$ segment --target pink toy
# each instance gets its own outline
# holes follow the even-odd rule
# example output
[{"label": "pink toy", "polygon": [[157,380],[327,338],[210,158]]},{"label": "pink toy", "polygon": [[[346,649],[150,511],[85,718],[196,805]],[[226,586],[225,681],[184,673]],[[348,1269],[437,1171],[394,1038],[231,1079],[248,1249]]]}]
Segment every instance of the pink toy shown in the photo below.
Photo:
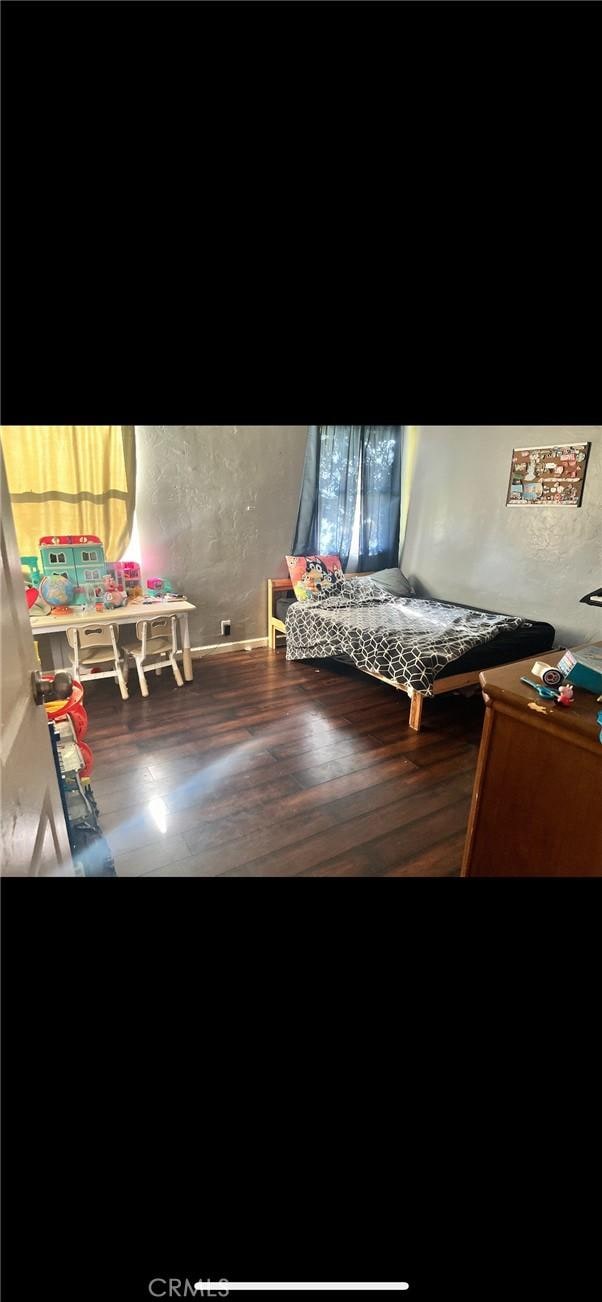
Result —
[{"label": "pink toy", "polygon": [[558,704],[568,707],[573,703],[574,697],[573,688],[571,684],[565,684],[558,689]]},{"label": "pink toy", "polygon": [[118,586],[114,578],[110,574],[104,579],[105,593],[103,600],[105,609],[117,609],[127,604],[127,592]]},{"label": "pink toy", "polygon": [[128,600],[126,592],[116,589],[105,593],[104,600],[104,608],[109,609],[117,609],[126,605]]}]

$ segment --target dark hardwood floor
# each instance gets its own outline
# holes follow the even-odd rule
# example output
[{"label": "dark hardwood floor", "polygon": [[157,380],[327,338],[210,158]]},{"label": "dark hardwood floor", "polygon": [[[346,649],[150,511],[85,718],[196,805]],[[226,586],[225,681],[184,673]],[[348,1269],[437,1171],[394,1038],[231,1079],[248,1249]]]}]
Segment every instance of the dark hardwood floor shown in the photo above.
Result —
[{"label": "dark hardwood floor", "polygon": [[140,697],[135,673],[130,676],[131,698],[124,703],[111,680],[86,684],[85,701],[89,717],[88,740],[96,761],[91,782],[119,876],[453,876],[459,873],[483,717],[482,697],[442,696],[426,703],[422,733],[409,730],[409,699],[354,669],[333,662],[287,663],[284,651],[257,650],[201,658],[194,662],[195,681],[178,690],[170,670],[148,676],[150,697]]}]

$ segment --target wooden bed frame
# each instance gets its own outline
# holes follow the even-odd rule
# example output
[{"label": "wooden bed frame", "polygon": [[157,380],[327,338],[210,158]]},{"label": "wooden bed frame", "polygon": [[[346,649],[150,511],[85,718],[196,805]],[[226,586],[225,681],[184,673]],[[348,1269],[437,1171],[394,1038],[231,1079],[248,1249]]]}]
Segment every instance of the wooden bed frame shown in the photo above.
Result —
[{"label": "wooden bed frame", "polygon": [[[286,635],[286,624],[276,617],[276,602],[284,594],[289,593],[294,596],[294,590],[289,578],[268,579],[268,642],[271,650],[276,651],[278,635]],[[412,691],[407,685],[393,681],[373,671],[359,670],[372,676],[399,691],[405,692],[410,698],[410,710],[409,727],[418,732],[421,730],[423,708],[426,697],[423,693]],[[438,679],[433,683],[433,695],[444,694],[472,686],[480,686],[480,675],[482,669],[471,672]],[[347,574],[345,578],[368,577],[368,575]]]}]

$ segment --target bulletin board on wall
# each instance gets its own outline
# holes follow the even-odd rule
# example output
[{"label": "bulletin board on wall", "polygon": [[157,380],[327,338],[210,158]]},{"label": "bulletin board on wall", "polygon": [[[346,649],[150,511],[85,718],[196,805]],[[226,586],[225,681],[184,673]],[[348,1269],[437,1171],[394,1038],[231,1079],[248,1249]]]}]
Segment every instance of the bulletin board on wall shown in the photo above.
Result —
[{"label": "bulletin board on wall", "polygon": [[584,487],[591,446],[590,442],[570,444],[554,444],[513,450],[507,506],[547,505],[581,507]]}]

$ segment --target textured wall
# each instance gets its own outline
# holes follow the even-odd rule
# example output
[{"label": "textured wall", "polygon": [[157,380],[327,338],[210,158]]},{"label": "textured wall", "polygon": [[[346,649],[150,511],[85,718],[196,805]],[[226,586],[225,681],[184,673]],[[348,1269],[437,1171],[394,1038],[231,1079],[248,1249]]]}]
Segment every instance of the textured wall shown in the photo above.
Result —
[{"label": "textured wall", "polygon": [[221,641],[220,620],[232,619],[231,641],[265,637],[267,630],[266,577],[287,573],[284,558],[291,545],[297,514],[308,426],[137,426],[138,483],[137,488],[137,515],[144,572],[170,578],[199,609],[191,619],[192,646],[213,645]]},{"label": "textured wall", "polygon": [[[402,567],[420,593],[545,620],[556,626],[558,646],[602,638],[602,610],[578,604],[581,596],[602,584],[602,426],[425,426],[416,428],[416,453],[411,488]],[[537,507],[505,507],[513,447],[536,446],[565,441],[592,443],[582,508]]]}]

